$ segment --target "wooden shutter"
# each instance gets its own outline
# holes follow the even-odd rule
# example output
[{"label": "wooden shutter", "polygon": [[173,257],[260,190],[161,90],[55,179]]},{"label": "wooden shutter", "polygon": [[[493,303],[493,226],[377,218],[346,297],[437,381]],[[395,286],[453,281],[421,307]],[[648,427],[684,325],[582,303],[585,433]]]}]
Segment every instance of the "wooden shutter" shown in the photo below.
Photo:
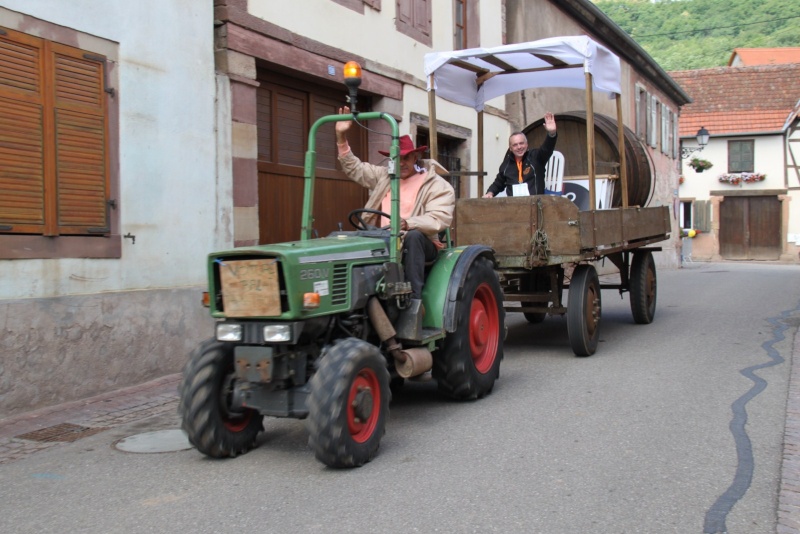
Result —
[{"label": "wooden shutter", "polygon": [[106,118],[104,87],[103,58],[86,57],[82,51],[54,43],[51,67],[54,90],[55,150],[57,193],[57,217],[59,234],[108,233],[110,229],[108,224],[106,203],[108,187],[107,177]]},{"label": "wooden shutter", "polygon": [[657,148],[657,141],[658,123],[657,119],[658,113],[658,101],[655,96],[651,95],[650,99],[651,103],[649,108],[650,116],[650,125],[649,131],[650,141],[649,143],[652,148]]},{"label": "wooden shutter", "polygon": [[0,231],[16,233],[34,233],[46,235],[81,234],[107,234],[110,230],[107,217],[108,181],[107,117],[104,76],[104,58],[86,55],[80,50],[9,30],[0,36]]},{"label": "wooden shutter", "polygon": [[422,34],[428,36],[430,35],[430,18],[429,14],[431,11],[429,2],[431,0],[414,0],[414,28]]},{"label": "wooden shutter", "polygon": [[692,203],[693,213],[693,227],[697,230],[704,232],[709,232],[711,229],[711,202],[704,200],[696,200]]},{"label": "wooden shutter", "polygon": [[0,37],[0,231],[19,233],[43,233],[45,219],[45,167],[42,58],[43,52],[41,39],[10,31]]},{"label": "wooden shutter", "polygon": [[398,22],[408,26],[413,26],[413,0],[397,0],[396,5],[396,13]]}]

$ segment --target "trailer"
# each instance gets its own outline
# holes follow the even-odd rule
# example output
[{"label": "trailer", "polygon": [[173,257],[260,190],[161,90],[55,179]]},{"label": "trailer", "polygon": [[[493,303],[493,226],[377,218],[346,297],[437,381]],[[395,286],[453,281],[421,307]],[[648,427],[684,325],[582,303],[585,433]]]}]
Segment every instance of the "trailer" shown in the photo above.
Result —
[{"label": "trailer", "polygon": [[[619,58],[607,49],[586,36],[552,38],[488,49],[474,49],[426,54],[425,71],[428,79],[431,158],[437,159],[436,96],[471,107],[478,113],[478,173],[478,195],[483,193],[483,111],[486,100],[528,88],[575,88],[585,90],[586,116],[586,159],[589,196],[588,209],[582,210],[566,196],[542,195],[499,198],[459,198],[456,209],[455,235],[459,246],[481,244],[492,248],[495,268],[503,290],[503,306],[506,312],[523,313],[530,323],[541,322],[549,314],[566,315],[570,343],[575,355],[588,356],[596,352],[601,315],[601,289],[610,289],[629,294],[632,314],[636,324],[652,323],[656,310],[657,276],[652,253],[662,249],[654,244],[669,238],[671,226],[669,207],[629,205],[629,179],[626,162],[627,142],[623,124]],[[597,210],[597,175],[593,99],[595,90],[607,93],[616,100],[619,148],[614,181],[621,190],[619,205]],[[607,258],[619,271],[618,282],[601,284],[594,263]],[[563,289],[569,289],[567,303],[563,299]]]}]

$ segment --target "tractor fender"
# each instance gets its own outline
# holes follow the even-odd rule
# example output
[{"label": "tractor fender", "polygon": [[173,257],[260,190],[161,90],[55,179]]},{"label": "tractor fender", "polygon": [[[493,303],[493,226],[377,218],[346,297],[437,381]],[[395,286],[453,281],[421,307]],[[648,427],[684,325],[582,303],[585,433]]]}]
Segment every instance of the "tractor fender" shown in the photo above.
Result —
[{"label": "tractor fender", "polygon": [[461,297],[464,282],[471,266],[478,257],[486,257],[496,266],[493,249],[484,245],[470,245],[450,249],[440,255],[428,274],[423,291],[423,301],[425,305],[426,313],[423,324],[427,328],[443,328],[448,332],[454,332],[456,328],[456,314],[457,304]]}]

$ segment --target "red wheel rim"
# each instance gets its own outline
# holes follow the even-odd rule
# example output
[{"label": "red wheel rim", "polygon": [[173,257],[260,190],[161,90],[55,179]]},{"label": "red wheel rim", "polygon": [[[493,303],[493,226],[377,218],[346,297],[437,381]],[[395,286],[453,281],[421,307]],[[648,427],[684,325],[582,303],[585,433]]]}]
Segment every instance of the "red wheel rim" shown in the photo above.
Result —
[{"label": "red wheel rim", "polygon": [[219,394],[220,408],[220,414],[223,425],[228,431],[236,433],[245,430],[249,424],[254,414],[254,410],[246,410],[239,412],[230,411],[229,409],[232,399],[233,389],[232,384],[233,378],[233,374],[228,374],[224,380]]},{"label": "red wheel rim", "polygon": [[492,368],[496,356],[499,340],[499,316],[496,299],[490,286],[484,283],[479,286],[473,299],[470,310],[469,329],[469,336],[471,353],[474,364],[478,372],[485,374]]},{"label": "red wheel rim", "polygon": [[248,425],[253,415],[253,410],[249,410],[234,418],[223,415],[223,423],[226,429],[232,432],[242,432]]},{"label": "red wheel rim", "polygon": [[366,368],[359,371],[351,385],[347,405],[347,416],[348,428],[353,440],[359,443],[363,443],[371,437],[377,426],[381,408],[381,396],[380,385],[376,374],[372,369]]}]

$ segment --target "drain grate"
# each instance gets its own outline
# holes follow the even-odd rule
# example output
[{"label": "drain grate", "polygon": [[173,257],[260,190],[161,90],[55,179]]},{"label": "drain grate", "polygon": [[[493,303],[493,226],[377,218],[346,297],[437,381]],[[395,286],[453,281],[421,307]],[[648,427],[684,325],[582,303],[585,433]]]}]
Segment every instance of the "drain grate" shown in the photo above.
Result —
[{"label": "drain grate", "polygon": [[68,423],[64,423],[56,425],[16,436],[16,438],[30,441],[49,442],[73,442],[79,439],[93,435],[108,429],[105,428],[94,428]]}]

